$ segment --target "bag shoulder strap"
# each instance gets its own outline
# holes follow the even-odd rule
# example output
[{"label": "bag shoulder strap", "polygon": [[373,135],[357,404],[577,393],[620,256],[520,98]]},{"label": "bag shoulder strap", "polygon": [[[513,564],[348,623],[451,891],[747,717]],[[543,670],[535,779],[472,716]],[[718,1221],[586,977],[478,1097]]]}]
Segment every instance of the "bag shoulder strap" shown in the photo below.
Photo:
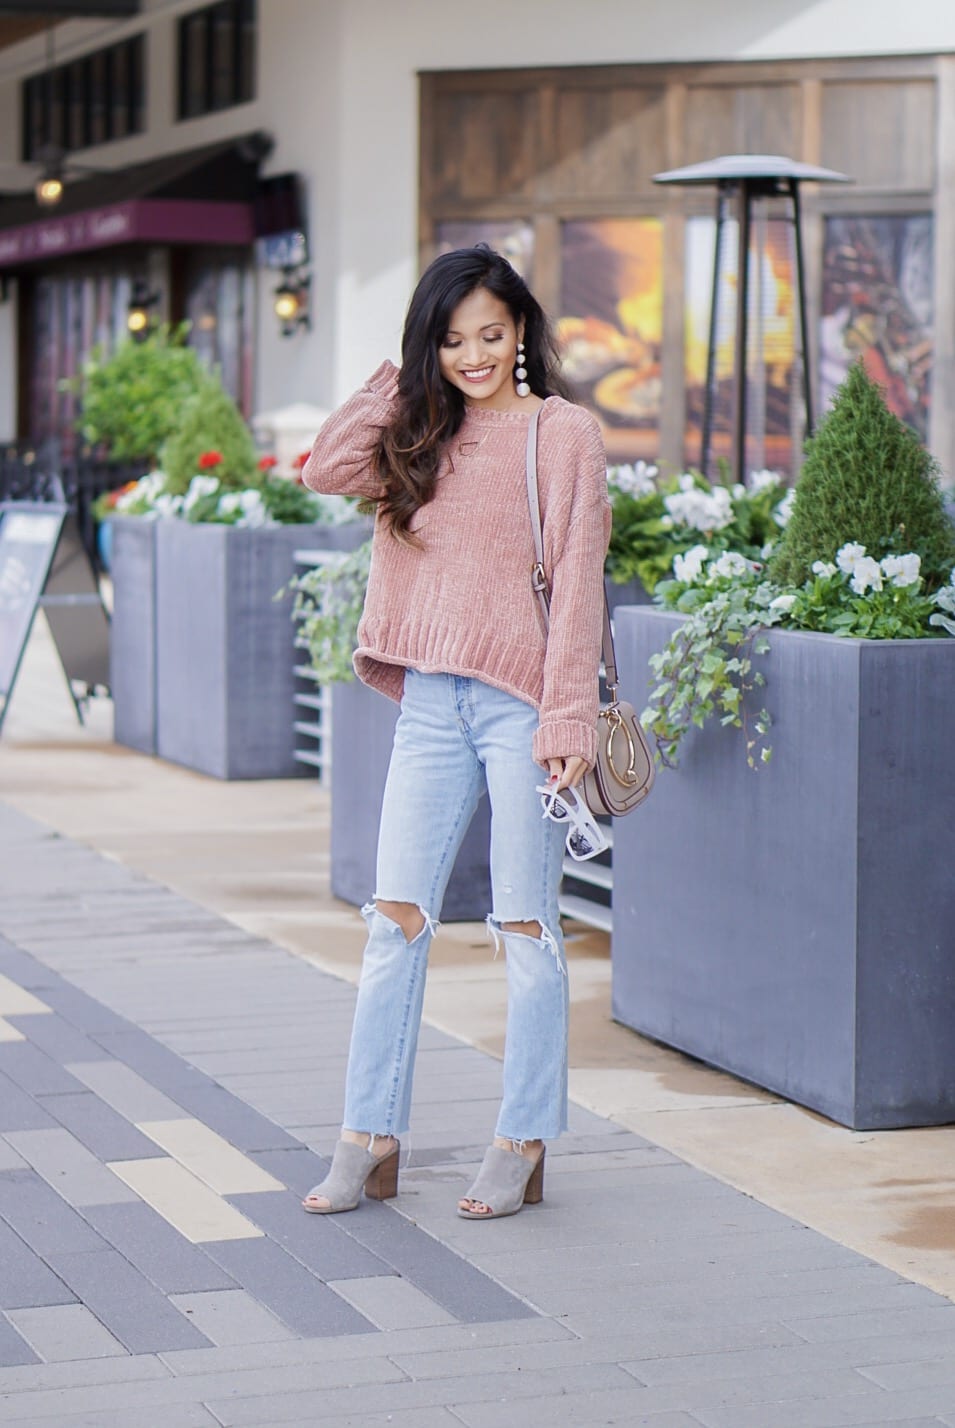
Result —
[{"label": "bag shoulder strap", "polygon": [[[526,478],[528,501],[536,559],[532,571],[532,585],[540,603],[545,625],[549,630],[549,616],[550,594],[545,573],[537,466],[538,426],[542,407],[538,407],[531,415],[528,426],[526,457]],[[603,617],[602,652],[606,680],[612,700],[616,697],[617,671],[612,629],[605,585],[603,587],[604,602]]]}]

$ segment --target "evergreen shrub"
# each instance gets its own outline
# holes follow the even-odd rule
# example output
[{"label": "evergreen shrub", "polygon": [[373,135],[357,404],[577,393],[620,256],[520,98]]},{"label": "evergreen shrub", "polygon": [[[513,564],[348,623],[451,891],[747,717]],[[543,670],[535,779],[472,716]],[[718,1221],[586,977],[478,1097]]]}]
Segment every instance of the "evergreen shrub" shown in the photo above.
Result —
[{"label": "evergreen shrub", "polygon": [[167,478],[166,489],[173,494],[185,494],[193,477],[211,464],[200,460],[206,454],[214,452],[221,458],[215,465],[215,473],[224,489],[239,489],[258,484],[259,477],[257,452],[251,433],[236,405],[216,377],[206,375],[196,393],[187,404],[176,429],[162,448],[160,461]]},{"label": "evergreen shrub", "polygon": [[806,458],[796,489],[791,517],[771,559],[768,575],[779,584],[800,586],[810,578],[814,561],[831,562],[844,544],[857,541],[875,558],[915,551],[921,558],[926,587],[930,590],[947,581],[955,559],[955,531],[946,513],[938,483],[939,468],[913,431],[888,410],[881,388],[870,379],[860,361],[851,368],[814,436],[807,441]]},{"label": "evergreen shrub", "polygon": [[186,344],[187,326],[173,329],[166,325],[143,340],[126,339],[107,357],[101,348],[93,349],[78,378],[64,384],[80,396],[81,408],[77,426],[86,444],[106,447],[111,458],[119,461],[146,460],[155,462],[162,447],[179,422],[184,404],[197,393],[206,376],[196,352]]}]

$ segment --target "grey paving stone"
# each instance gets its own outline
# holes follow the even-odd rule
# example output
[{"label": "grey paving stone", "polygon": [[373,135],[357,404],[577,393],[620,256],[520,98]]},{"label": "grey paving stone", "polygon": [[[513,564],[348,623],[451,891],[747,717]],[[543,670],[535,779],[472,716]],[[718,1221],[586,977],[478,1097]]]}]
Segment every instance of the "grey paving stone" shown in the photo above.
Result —
[{"label": "grey paving stone", "polygon": [[440,1325],[456,1322],[452,1316],[432,1299],[403,1278],[395,1275],[336,1281],[330,1286],[382,1330]]},{"label": "grey paving stone", "polygon": [[[378,1413],[355,1416],[348,1414],[335,1420],[335,1428],[461,1428],[461,1419],[450,1409],[440,1406],[428,1408],[418,1408],[396,1413]],[[267,1416],[248,1428],[268,1428],[271,1421]]]},{"label": "grey paving stone", "polygon": [[0,1312],[0,1367],[29,1364],[39,1362],[39,1358],[24,1338],[20,1335],[7,1317]]},{"label": "grey paving stone", "polygon": [[177,1086],[176,1098],[180,1105],[243,1152],[283,1149],[302,1149],[302,1143],[276,1123],[249,1106],[225,1089],[210,1082],[203,1086]]},{"label": "grey paving stone", "polygon": [[633,1401],[639,1400],[639,1386],[627,1387],[626,1376],[613,1365],[584,1365],[543,1373],[478,1375],[465,1381],[451,1380],[405,1381],[343,1389],[325,1389],[318,1391],[274,1392],[265,1403],[261,1398],[245,1397],[227,1400],[210,1397],[204,1400],[226,1428],[240,1428],[265,1422],[270,1424],[338,1422],[342,1416],[407,1411],[413,1408],[452,1405],[457,1413],[461,1403],[491,1401],[500,1406],[512,1399],[525,1399],[524,1423],[535,1411],[526,1401],[576,1390],[581,1393],[617,1387]]},{"label": "grey paving stone", "polygon": [[951,1399],[945,1399],[943,1390],[933,1388],[909,1393],[890,1394],[880,1391],[837,1398],[795,1400],[783,1403],[762,1403],[750,1406],[718,1404],[695,1407],[693,1412],[705,1428],[841,1428],[871,1428],[875,1425],[890,1425],[895,1428],[915,1420],[933,1417],[951,1410]]},{"label": "grey paving stone", "polygon": [[126,1031],[100,1031],[95,1034],[95,1041],[112,1056],[134,1069],[154,1086],[175,1096],[177,1089],[183,1086],[210,1087],[215,1084],[205,1074],[165,1047],[152,1036],[138,1028],[130,1026]]},{"label": "grey paving stone", "polygon": [[170,1372],[157,1356],[151,1355],[127,1356],[111,1359],[80,1360],[61,1364],[36,1365],[0,1370],[0,1405],[7,1401],[13,1406],[8,1416],[15,1418],[17,1398],[22,1404],[33,1402],[32,1395],[41,1391],[74,1390],[81,1387],[104,1384],[113,1386],[134,1382],[150,1382],[171,1377]]},{"label": "grey paving stone", "polygon": [[54,1012],[25,1015],[16,1015],[6,1018],[33,1044],[58,1063],[64,1066],[69,1062],[96,1059],[102,1054],[97,1045],[76,1028]]},{"label": "grey paving stone", "polygon": [[156,1353],[165,1349],[209,1347],[209,1341],[174,1308],[157,1288],[117,1251],[109,1248],[94,1252],[50,1254],[51,1265],[80,1299],[133,1354]]},{"label": "grey paving stone", "polygon": [[469,1325],[459,1323],[416,1329],[389,1330],[384,1337],[376,1330],[364,1334],[328,1339],[298,1339],[274,1344],[247,1346],[243,1349],[219,1349],[164,1353],[161,1357],[177,1375],[227,1373],[256,1367],[273,1368],[329,1361],[342,1362],[400,1352],[435,1352],[442,1348],[456,1351],[463,1348],[561,1340],[565,1343],[576,1343],[575,1336],[551,1319],[536,1319]]},{"label": "grey paving stone", "polygon": [[198,1246],[188,1241],[167,1221],[150,1206],[143,1203],[85,1207],[83,1213],[103,1238],[166,1294],[236,1288],[235,1281]]},{"label": "grey paving stone", "polygon": [[132,1202],[138,1198],[133,1191],[63,1127],[8,1133],[8,1140],[30,1165],[70,1204],[76,1207],[92,1204]]},{"label": "grey paving stone", "polygon": [[47,1095],[39,1099],[42,1107],[103,1162],[163,1156],[162,1149],[91,1091],[84,1090],[76,1094]]},{"label": "grey paving stone", "polygon": [[243,1290],[233,1289],[171,1296],[171,1302],[217,1346],[245,1345],[284,1340],[294,1336],[291,1330],[255,1301]]},{"label": "grey paving stone", "polygon": [[63,982],[59,974],[7,940],[0,937],[0,972],[9,977],[27,990],[36,991],[42,988],[57,987]]},{"label": "grey paving stone", "polygon": [[952,1335],[952,1348],[955,1355],[955,1304],[939,1299],[936,1305],[909,1309],[866,1311],[851,1314],[818,1316],[813,1318],[794,1318],[787,1316],[784,1321],[796,1334],[810,1342],[826,1343],[842,1339],[885,1338],[891,1335],[905,1335],[924,1334],[928,1339],[946,1334]]},{"label": "grey paving stone", "polygon": [[9,1142],[0,1134],[0,1172],[17,1169],[21,1170],[27,1168],[26,1163]]},{"label": "grey paving stone", "polygon": [[257,1300],[299,1334],[318,1337],[364,1333],[375,1329],[371,1323],[325,1285],[279,1245],[266,1238],[211,1243],[204,1246],[208,1254]]},{"label": "grey paving stone", "polygon": [[534,1309],[384,1203],[364,1201],[358,1211],[346,1217],[345,1231],[464,1323],[529,1317],[537,1313]]},{"label": "grey paving stone", "polygon": [[[156,1413],[152,1405],[136,1409],[98,1409],[91,1413],[67,1414],[67,1409],[53,1417],[29,1418],[29,1428],[157,1428]],[[162,1428],[220,1428],[218,1421],[210,1411],[200,1404],[163,1406],[162,1415]]]},{"label": "grey paving stone", "polygon": [[257,1151],[248,1152],[254,1162],[277,1178],[295,1194],[302,1198],[327,1174],[329,1162],[301,1144],[292,1149]]},{"label": "grey paving stone", "polygon": [[105,1248],[104,1243],[87,1222],[58,1195],[33,1169],[26,1171],[13,1171],[0,1174],[0,1217],[39,1255],[47,1261],[54,1252],[91,1252]]},{"label": "grey paving stone", "polygon": [[8,1312],[8,1317],[18,1331],[46,1363],[126,1355],[124,1347],[86,1307],[78,1303],[40,1308],[27,1308]]},{"label": "grey paving stone", "polygon": [[101,1060],[93,1062],[73,1063],[72,1068],[81,1085],[74,1082],[74,1090],[90,1089],[116,1111],[132,1122],[184,1118],[184,1108],[153,1087],[128,1066],[114,1060]]},{"label": "grey paving stone", "polygon": [[[944,1358],[927,1361],[923,1358],[885,1363],[872,1363],[860,1366],[858,1371],[865,1377],[882,1388],[894,1392],[902,1390],[939,1385],[952,1385],[952,1400],[955,1407],[955,1356],[948,1347]],[[900,1360],[908,1358],[901,1344],[897,1350]]]},{"label": "grey paving stone", "polygon": [[41,1258],[4,1222],[0,1220],[0,1308],[8,1310],[49,1305],[61,1305],[74,1302],[75,1296]]},{"label": "grey paving stone", "polygon": [[79,1091],[84,1088],[54,1060],[28,1041],[0,1043],[0,1071],[25,1091],[32,1094]]},{"label": "grey paving stone", "polygon": [[58,985],[44,989],[43,999],[50,1007],[75,1027],[91,1035],[98,1032],[129,1030],[131,1023],[71,983],[64,980]]},{"label": "grey paving stone", "polygon": [[392,1272],[388,1264],[360,1244],[346,1232],[338,1217],[307,1214],[302,1208],[299,1195],[288,1191],[250,1193],[226,1197],[229,1202],[323,1281],[385,1275]]}]

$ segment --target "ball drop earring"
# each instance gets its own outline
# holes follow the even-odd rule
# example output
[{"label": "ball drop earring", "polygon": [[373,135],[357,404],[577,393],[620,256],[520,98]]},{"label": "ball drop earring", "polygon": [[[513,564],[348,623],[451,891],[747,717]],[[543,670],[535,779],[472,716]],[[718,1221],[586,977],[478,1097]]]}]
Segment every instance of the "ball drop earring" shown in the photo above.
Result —
[{"label": "ball drop earring", "polygon": [[516,386],[516,393],[519,397],[524,398],[530,395],[531,389],[526,380],[528,375],[525,363],[525,351],[523,342],[518,340],[516,362],[514,374]]}]

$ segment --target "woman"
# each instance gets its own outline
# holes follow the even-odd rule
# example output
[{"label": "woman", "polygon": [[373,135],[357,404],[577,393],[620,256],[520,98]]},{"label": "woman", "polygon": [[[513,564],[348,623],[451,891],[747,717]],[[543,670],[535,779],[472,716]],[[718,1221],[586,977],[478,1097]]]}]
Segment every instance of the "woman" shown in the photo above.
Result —
[{"label": "woman", "polygon": [[[507,261],[483,245],[442,255],[427,269],[411,300],[404,329],[400,372],[388,361],[323,425],[302,475],[312,489],[361,497],[377,505],[370,578],[354,663],[359,678],[402,704],[382,807],[375,898],[363,909],[368,931],[347,1069],[344,1126],[329,1175],[302,1203],[313,1214],[355,1209],[362,1193],[382,1199],[397,1193],[398,1137],[407,1130],[428,951],[453,861],[479,797],[487,789],[491,805],[492,935],[506,947],[508,1002],[503,1098],[493,1144],[458,1213],[473,1219],[511,1214],[542,1197],[544,1141],[566,1129],[568,994],[557,900],[564,830],[541,813],[542,767],[552,791],[576,784],[594,760],[605,558],[610,520],[604,449],[596,420],[563,397],[553,341],[541,307]],[[540,494],[547,574],[552,590],[550,632],[547,636],[530,577],[535,558],[524,474],[529,415],[539,408]]]}]

